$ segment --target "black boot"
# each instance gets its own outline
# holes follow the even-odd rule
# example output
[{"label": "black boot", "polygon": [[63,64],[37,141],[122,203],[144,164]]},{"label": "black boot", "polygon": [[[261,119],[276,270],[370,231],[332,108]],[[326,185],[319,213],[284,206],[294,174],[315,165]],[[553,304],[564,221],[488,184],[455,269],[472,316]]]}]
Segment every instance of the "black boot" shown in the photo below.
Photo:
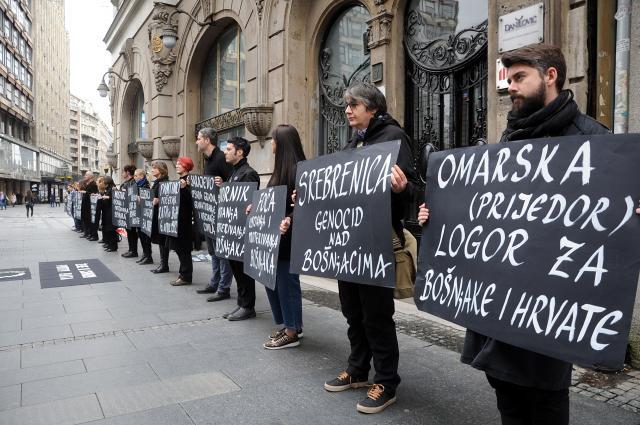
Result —
[{"label": "black boot", "polygon": [[169,248],[167,247],[161,246],[160,248],[161,262],[159,267],[153,270],[150,271],[153,273],[165,273],[169,271],[168,262],[169,252]]}]

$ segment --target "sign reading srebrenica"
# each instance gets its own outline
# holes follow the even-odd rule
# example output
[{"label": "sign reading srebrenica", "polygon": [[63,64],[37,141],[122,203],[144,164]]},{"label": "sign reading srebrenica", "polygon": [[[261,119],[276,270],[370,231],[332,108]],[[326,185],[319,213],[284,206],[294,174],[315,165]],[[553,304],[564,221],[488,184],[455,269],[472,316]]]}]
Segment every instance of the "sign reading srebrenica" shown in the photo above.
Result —
[{"label": "sign reading srebrenica", "polygon": [[280,225],[285,216],[286,208],[287,186],[275,186],[254,192],[251,211],[247,219],[245,239],[244,266],[244,273],[250,276],[270,289],[275,289],[280,239]]},{"label": "sign reading srebrenica", "polygon": [[197,224],[200,232],[206,236],[215,239],[216,211],[218,192],[218,188],[214,183],[215,176],[190,175],[189,180],[194,208],[196,212]]},{"label": "sign reading srebrenica", "polygon": [[153,214],[153,198],[151,189],[143,188],[139,188],[140,204],[140,213],[141,223],[140,228],[142,232],[148,236],[151,236],[152,232]]},{"label": "sign reading srebrenica", "polygon": [[159,196],[159,212],[158,217],[159,233],[170,236],[177,237],[180,196],[180,181],[164,181],[160,183]]},{"label": "sign reading srebrenica", "polygon": [[117,228],[129,228],[128,223],[128,219],[129,215],[128,212],[127,195],[125,191],[119,190],[114,188],[111,193],[112,205],[112,218],[113,226]]},{"label": "sign reading srebrenica", "polygon": [[634,211],[640,195],[640,154],[638,135],[603,135],[541,139],[432,153],[428,163],[426,201],[430,211],[430,219],[423,231],[415,292],[416,305],[420,309],[501,341],[559,359],[584,365],[617,368],[623,364],[634,303],[640,263],[640,219]]},{"label": "sign reading srebrenica", "polygon": [[127,187],[127,195],[128,211],[129,215],[128,220],[129,228],[135,228],[140,227],[141,223],[140,212],[140,206],[138,202],[138,195],[139,189],[137,185],[132,185]]},{"label": "sign reading srebrenica", "polygon": [[400,142],[394,141],[357,149],[353,149],[301,162],[297,166],[296,187],[297,195],[294,213],[291,260],[291,272],[327,277],[354,282],[387,287],[395,287],[395,262],[392,245],[391,210],[390,206],[391,170],[397,159]]},{"label": "sign reading srebrenica", "polygon": [[90,195],[91,209],[91,221],[92,223],[96,223],[97,204],[99,199],[101,198],[101,194],[92,194]]},{"label": "sign reading srebrenica", "polygon": [[258,184],[255,182],[243,182],[239,183],[223,183],[220,188],[218,196],[216,227],[216,241],[215,254],[220,257],[238,261],[243,261],[245,248],[244,238],[245,234],[245,227],[247,219],[246,210],[247,206],[251,203],[253,193],[257,188]]}]

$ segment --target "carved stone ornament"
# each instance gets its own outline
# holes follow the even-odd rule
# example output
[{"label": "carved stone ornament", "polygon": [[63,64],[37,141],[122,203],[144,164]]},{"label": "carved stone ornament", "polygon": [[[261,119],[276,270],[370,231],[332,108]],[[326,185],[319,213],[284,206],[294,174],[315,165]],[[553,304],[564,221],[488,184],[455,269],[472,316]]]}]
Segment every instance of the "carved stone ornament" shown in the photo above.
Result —
[{"label": "carved stone ornament", "polygon": [[160,138],[166,154],[169,158],[177,158],[180,153],[180,136],[164,136]]},{"label": "carved stone ornament", "polygon": [[161,92],[168,82],[169,77],[172,75],[174,65],[177,59],[177,55],[171,50],[164,47],[160,38],[163,28],[167,25],[171,25],[177,32],[177,26],[166,22],[171,14],[163,5],[157,4],[154,10],[151,21],[148,26],[149,36],[149,47],[151,54],[151,60],[153,64],[152,70],[157,91]]},{"label": "carved stone ornament", "polygon": [[118,156],[116,153],[112,152],[106,152],[107,162],[112,169],[116,170],[118,169],[117,164],[118,166]]},{"label": "carved stone ornament", "polygon": [[198,131],[203,128],[208,127],[212,128],[218,132],[244,125],[242,114],[240,108],[238,108],[213,117],[207,119],[197,123],[195,127],[197,132]]},{"label": "carved stone ornament", "polygon": [[215,0],[199,0],[200,6],[201,12],[202,10],[203,19],[206,19],[205,20],[213,13],[213,9],[212,4]]},{"label": "carved stone ornament", "polygon": [[264,0],[256,0],[256,6],[259,20],[261,20],[263,15],[264,4]]},{"label": "carved stone ornament", "polygon": [[372,49],[382,45],[390,43],[391,37],[391,29],[393,17],[393,14],[385,10],[382,5],[382,12],[367,21],[368,27],[367,34],[368,32],[368,48]]},{"label": "carved stone ornament", "polygon": [[123,47],[121,50],[121,54],[123,58],[129,76],[133,75],[135,66],[134,61],[134,52],[133,48],[134,44],[133,38],[127,38]]},{"label": "carved stone ornament", "polygon": [[268,135],[272,125],[273,117],[273,111],[274,107],[272,103],[268,103],[264,104],[247,104],[241,108],[242,117],[246,128],[251,133],[257,137],[261,147],[264,147],[266,136]]},{"label": "carved stone ornament", "polygon": [[152,158],[153,152],[154,143],[152,140],[142,139],[137,139],[136,142],[138,146],[138,151],[142,156],[148,160]]}]

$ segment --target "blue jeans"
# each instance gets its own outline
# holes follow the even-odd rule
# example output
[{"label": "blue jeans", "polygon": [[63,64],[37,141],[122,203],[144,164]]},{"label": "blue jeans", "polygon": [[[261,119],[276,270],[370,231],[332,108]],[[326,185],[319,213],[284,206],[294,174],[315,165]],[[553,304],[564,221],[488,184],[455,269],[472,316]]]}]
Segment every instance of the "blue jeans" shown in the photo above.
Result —
[{"label": "blue jeans", "polygon": [[215,239],[208,237],[206,237],[208,253],[210,254],[212,266],[212,275],[209,286],[220,293],[229,293],[232,280],[232,274],[229,262],[227,259],[215,257]]},{"label": "blue jeans", "polygon": [[298,330],[302,329],[302,305],[300,281],[298,274],[289,273],[289,260],[278,261],[275,291],[265,287],[275,323],[278,325],[284,325],[287,329],[294,330]]}]

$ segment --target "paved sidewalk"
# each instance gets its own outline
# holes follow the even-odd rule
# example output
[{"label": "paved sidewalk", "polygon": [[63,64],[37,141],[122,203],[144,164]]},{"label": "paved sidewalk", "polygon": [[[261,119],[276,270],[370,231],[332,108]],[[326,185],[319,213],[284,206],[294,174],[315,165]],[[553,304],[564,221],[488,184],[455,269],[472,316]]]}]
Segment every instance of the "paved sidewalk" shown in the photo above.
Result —
[{"label": "paved sidewalk", "polygon": [[[184,425],[223,424],[499,424],[494,395],[482,373],[458,362],[461,330],[416,313],[410,303],[401,303],[396,318],[399,330],[401,382],[397,404],[378,415],[368,416],[357,413],[354,405],[366,395],[366,389],[335,394],[324,391],[322,383],[344,369],[348,350],[345,321],[337,309],[336,294],[318,286],[315,279],[304,279],[315,286],[304,285],[304,338],[299,348],[267,352],[260,346],[273,327],[264,289],[258,284],[257,319],[231,323],[220,317],[235,305],[235,298],[217,303],[205,303],[206,296],[194,293],[210,279],[210,263],[194,263],[194,285],[174,288],[167,283],[177,274],[154,275],[147,271],[154,266],[140,266],[116,253],[105,253],[99,244],[78,238],[62,209],[37,204],[34,219],[25,219],[23,205],[0,212],[0,269],[30,268],[31,280],[0,281],[0,425],[8,424]],[[640,424],[640,416],[629,410],[637,401],[634,370],[603,384],[585,371],[578,371],[575,390],[571,395],[572,424]],[[39,262],[98,259],[120,278],[119,282],[40,289]],[[625,409],[613,405],[614,390],[627,383]],[[177,257],[171,254],[170,270],[177,271]],[[120,253],[125,251],[126,241],[120,245]]]}]

